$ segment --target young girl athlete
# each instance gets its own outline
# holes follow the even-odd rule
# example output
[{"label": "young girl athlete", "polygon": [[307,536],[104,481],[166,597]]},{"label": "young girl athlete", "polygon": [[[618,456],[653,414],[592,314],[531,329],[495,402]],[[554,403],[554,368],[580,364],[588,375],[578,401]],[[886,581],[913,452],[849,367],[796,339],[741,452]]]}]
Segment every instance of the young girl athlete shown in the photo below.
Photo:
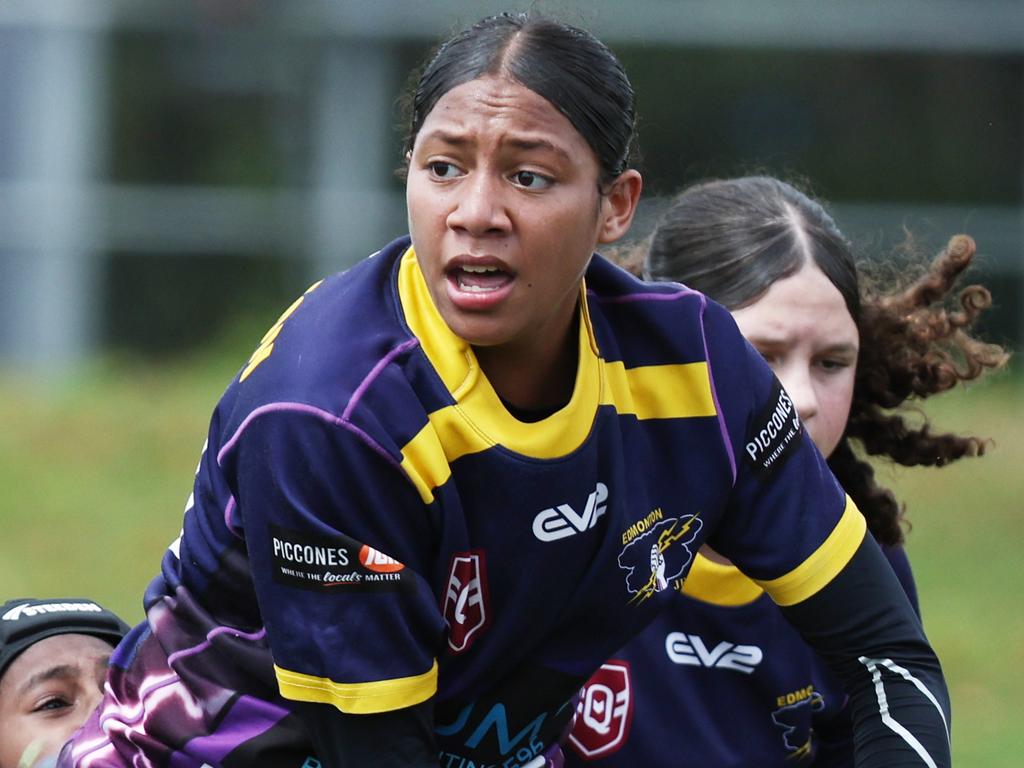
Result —
[{"label": "young girl athlete", "polygon": [[921,751],[936,765],[948,765],[948,701],[940,667],[892,570],[799,423],[794,406],[762,359],[747,346],[727,311],[679,285],[645,284],[592,253],[628,230],[641,189],[641,176],[627,166],[634,121],[633,92],[619,62],[603,44],[581,30],[528,15],[501,15],[486,19],[445,43],[426,68],[415,90],[407,145],[409,233],[347,271],[314,285],[285,312],[229,386],[214,413],[180,536],[144,597],[148,619],[118,648],[100,710],[63,752],[63,765],[532,767],[558,764],[578,691],[588,677],[677,596],[667,586],[685,575],[696,551],[706,540],[766,589],[846,682],[858,712],[859,755],[864,766],[919,764]]},{"label": "young girl athlete", "polygon": [[[825,209],[791,186],[773,178],[749,177],[700,184],[683,191],[668,209],[647,245],[633,254],[631,268],[660,280],[674,280],[703,292],[731,310],[740,330],[771,366],[790,395],[808,433],[868,521],[868,529],[879,543],[916,608],[916,591],[902,543],[901,510],[891,492],[876,484],[872,468],[851,450],[853,440],[871,455],[885,456],[902,465],[938,465],[985,450],[978,438],[932,433],[927,426],[909,427],[896,408],[910,398],[926,398],[1001,365],[1007,357],[999,347],[980,343],[967,332],[991,298],[980,285],[963,290],[955,313],[943,306],[956,280],[972,261],[975,244],[965,236],[955,237],[924,274],[909,286],[882,294],[862,287],[850,247]],[[777,766],[854,764],[851,725],[841,684],[790,627],[762,588],[707,548],[698,554],[686,580],[673,585],[686,595],[596,673],[581,695],[567,762],[572,765]]]}]

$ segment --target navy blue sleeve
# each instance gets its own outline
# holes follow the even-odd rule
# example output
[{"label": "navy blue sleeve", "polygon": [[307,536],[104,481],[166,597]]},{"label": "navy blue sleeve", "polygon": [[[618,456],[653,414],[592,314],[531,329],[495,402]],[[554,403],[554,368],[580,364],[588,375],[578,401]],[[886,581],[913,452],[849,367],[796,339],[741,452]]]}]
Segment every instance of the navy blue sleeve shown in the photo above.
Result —
[{"label": "navy blue sleeve", "polygon": [[837,573],[859,544],[865,525],[803,427],[794,404],[761,355],[743,338],[730,313],[709,300],[702,318],[707,341],[708,362],[722,422],[735,468],[734,482],[727,510],[707,542],[763,587],[777,603],[792,604],[809,597]]},{"label": "navy blue sleeve", "polygon": [[432,535],[422,501],[390,456],[370,446],[338,417],[300,404],[283,403],[252,418],[223,460],[236,482],[237,515],[243,526],[253,582],[272,653],[279,691],[287,700],[324,702],[352,714],[366,714],[404,708],[428,699],[436,691],[437,659],[443,637],[444,622],[426,575],[432,565]]},{"label": "navy blue sleeve", "polygon": [[930,647],[918,617],[894,573],[873,538],[867,535],[846,567],[824,588],[804,601],[782,609],[787,618],[840,677],[851,699],[856,765],[860,768],[887,768],[928,765],[940,768],[951,765],[949,738],[950,711],[948,694],[939,661]]}]

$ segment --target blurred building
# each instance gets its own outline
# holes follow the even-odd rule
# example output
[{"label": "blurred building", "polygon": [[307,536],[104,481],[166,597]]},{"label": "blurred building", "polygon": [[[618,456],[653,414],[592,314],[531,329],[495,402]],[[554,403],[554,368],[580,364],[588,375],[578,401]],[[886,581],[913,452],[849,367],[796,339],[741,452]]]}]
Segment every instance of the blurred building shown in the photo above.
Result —
[{"label": "blurred building", "polygon": [[[240,316],[266,326],[316,276],[343,268],[405,230],[403,188],[393,171],[400,165],[401,117],[397,102],[410,72],[439,38],[489,12],[527,4],[451,0],[417,3],[394,0],[191,0],[3,0],[0,4],[0,364],[44,372],[64,369],[100,348],[126,348],[158,355],[207,343]],[[992,287],[998,305],[990,332],[1020,347],[1024,329],[1024,5],[1018,0],[872,0],[810,4],[800,0],[595,0],[528,4],[594,31],[623,58],[639,96],[641,166],[650,195],[637,231],[650,225],[659,197],[700,178],[761,171],[810,181],[814,192],[829,201],[840,224],[866,254],[881,259],[910,229],[927,251],[937,249],[954,231],[974,234],[982,257],[979,273]]]}]

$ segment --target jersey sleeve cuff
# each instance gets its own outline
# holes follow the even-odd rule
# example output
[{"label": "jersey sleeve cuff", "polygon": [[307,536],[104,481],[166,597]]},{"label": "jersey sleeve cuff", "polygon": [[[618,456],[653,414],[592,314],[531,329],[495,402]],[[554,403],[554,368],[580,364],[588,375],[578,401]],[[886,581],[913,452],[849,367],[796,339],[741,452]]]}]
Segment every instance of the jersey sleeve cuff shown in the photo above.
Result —
[{"label": "jersey sleeve cuff", "polygon": [[848,495],[845,509],[835,528],[817,550],[795,569],[776,579],[755,581],[762,586],[776,604],[783,606],[791,606],[812,596],[825,586],[847,565],[862,542],[867,531],[865,519]]},{"label": "jersey sleeve cuff", "polygon": [[435,694],[437,689],[438,668],[436,659],[429,670],[423,674],[401,678],[360,683],[338,683],[326,678],[308,675],[274,666],[280,692],[284,698],[296,701],[331,704],[343,712],[351,714],[371,714],[407,708],[425,701]]}]

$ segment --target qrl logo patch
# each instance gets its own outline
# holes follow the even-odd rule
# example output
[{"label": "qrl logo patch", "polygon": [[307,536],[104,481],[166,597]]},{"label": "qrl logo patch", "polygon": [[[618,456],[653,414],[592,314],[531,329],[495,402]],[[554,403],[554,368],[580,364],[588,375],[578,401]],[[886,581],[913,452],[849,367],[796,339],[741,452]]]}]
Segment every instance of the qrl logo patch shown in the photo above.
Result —
[{"label": "qrl logo patch", "polygon": [[467,650],[478,634],[484,629],[488,622],[488,594],[484,556],[482,552],[470,552],[453,555],[443,612],[449,630],[448,643],[450,649],[455,653],[461,653]]},{"label": "qrl logo patch", "polygon": [[628,737],[633,713],[633,702],[628,661],[612,660],[603,664],[582,689],[573,726],[568,738],[570,744],[584,759],[591,760],[602,758],[620,749]]}]

